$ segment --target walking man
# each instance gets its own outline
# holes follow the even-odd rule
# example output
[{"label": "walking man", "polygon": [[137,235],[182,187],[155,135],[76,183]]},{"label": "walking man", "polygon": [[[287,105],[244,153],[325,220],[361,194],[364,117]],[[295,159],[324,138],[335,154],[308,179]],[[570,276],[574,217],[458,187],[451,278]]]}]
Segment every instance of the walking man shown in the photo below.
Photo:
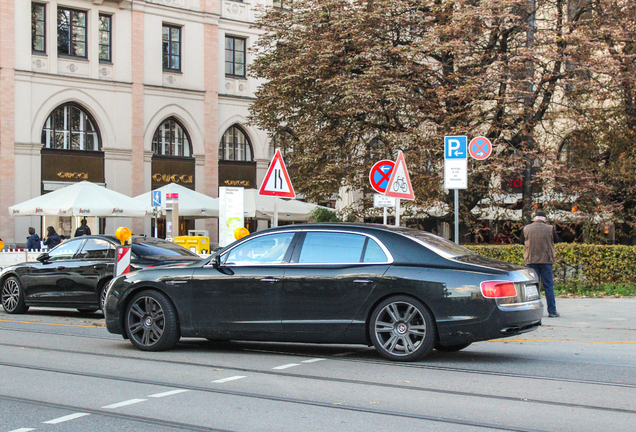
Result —
[{"label": "walking man", "polygon": [[555,245],[559,240],[555,228],[547,223],[547,215],[542,211],[537,211],[531,224],[525,226],[521,233],[520,240],[524,247],[524,264],[529,267],[535,270],[543,287],[546,299],[549,317],[556,318],[560,316],[556,308],[556,304],[553,286],[553,265],[556,260]]}]

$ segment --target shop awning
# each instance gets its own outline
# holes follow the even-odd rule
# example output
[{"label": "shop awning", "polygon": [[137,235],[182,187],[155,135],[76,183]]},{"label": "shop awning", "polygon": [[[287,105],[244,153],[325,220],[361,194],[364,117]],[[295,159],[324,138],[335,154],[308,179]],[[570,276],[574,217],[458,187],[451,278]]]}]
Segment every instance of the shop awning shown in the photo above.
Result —
[{"label": "shop awning", "polygon": [[82,181],[40,196],[10,207],[8,212],[13,216],[75,216],[98,217],[144,217],[150,213],[150,208],[136,200],[123,194],[87,181]]},{"label": "shop awning", "polygon": [[[244,216],[261,219],[265,218],[269,219],[273,217],[275,197],[259,195],[257,189],[244,189]],[[334,209],[296,200],[289,200],[278,198],[277,207],[279,221],[307,221],[311,212],[317,208],[323,208],[333,212]]]}]

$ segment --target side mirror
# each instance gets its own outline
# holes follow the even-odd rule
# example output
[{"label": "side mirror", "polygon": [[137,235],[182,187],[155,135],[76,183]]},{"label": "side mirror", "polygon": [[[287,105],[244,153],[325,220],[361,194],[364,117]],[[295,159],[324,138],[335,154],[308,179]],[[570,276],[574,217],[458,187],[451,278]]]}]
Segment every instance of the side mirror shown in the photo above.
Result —
[{"label": "side mirror", "polygon": [[35,259],[40,262],[44,262],[48,261],[50,257],[48,253],[45,253],[47,252],[41,254]]},{"label": "side mirror", "polygon": [[219,268],[220,266],[220,259],[219,255],[215,255],[211,258],[210,263],[214,268]]}]

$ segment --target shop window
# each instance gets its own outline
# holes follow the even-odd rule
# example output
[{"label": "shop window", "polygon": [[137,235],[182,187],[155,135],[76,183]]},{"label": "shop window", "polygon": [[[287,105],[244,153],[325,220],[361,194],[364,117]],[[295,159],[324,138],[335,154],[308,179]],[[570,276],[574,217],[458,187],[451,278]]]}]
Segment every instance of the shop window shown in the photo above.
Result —
[{"label": "shop window", "polygon": [[232,126],[223,135],[219,148],[219,159],[222,160],[247,161],[253,161],[253,154],[251,145],[245,133],[237,126]]},{"label": "shop window", "polygon": [[225,72],[226,76],[245,77],[246,75],[246,39],[242,38],[227,36],[225,38]]},{"label": "shop window", "polygon": [[154,155],[185,157],[192,157],[192,151],[189,137],[185,129],[176,119],[171,117],[165,120],[158,128],[153,136],[152,147]]},{"label": "shop window", "polygon": [[108,63],[112,62],[112,15],[99,14],[99,58],[100,62]]},{"label": "shop window", "polygon": [[86,48],[87,12],[65,8],[58,7],[57,13],[58,21],[58,27],[57,31],[58,41],[58,55],[65,56],[79,57],[86,58],[87,56]]},{"label": "shop window", "polygon": [[47,119],[42,132],[42,144],[48,149],[66,150],[97,151],[101,151],[101,142],[99,133],[91,116],[78,105],[74,104],[65,104],[55,109]]},{"label": "shop window", "polygon": [[162,31],[163,66],[163,69],[167,71],[181,71],[181,27],[164,24]]},{"label": "shop window", "polygon": [[46,5],[37,3],[32,3],[32,52],[36,54],[45,54],[46,50]]}]

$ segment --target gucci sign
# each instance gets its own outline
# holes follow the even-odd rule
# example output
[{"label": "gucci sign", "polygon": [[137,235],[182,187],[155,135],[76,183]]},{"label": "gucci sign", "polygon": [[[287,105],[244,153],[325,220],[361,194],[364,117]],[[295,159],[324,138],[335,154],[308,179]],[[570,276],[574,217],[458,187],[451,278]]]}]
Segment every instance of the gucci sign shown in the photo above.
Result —
[{"label": "gucci sign", "polygon": [[57,176],[62,179],[73,179],[88,180],[88,173],[81,173],[73,172],[75,173],[67,172],[60,172],[56,174],[58,175]]},{"label": "gucci sign", "polygon": [[158,182],[170,183],[168,182],[176,183],[180,183],[189,184],[193,183],[193,176],[185,174],[184,175],[174,174],[163,174],[157,173],[152,176],[153,181]]}]

